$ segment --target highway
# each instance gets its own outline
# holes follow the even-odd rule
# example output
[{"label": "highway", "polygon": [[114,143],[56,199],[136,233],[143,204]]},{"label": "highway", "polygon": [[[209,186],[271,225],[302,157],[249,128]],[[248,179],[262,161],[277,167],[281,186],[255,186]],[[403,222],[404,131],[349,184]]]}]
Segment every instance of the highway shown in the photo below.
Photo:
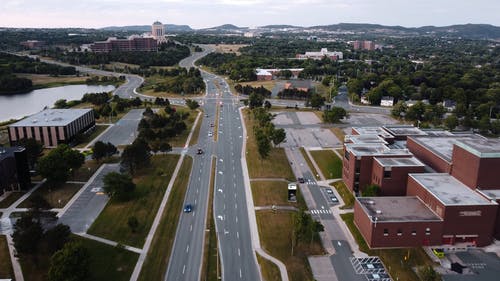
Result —
[{"label": "highway", "polygon": [[[201,71],[206,84],[207,94],[202,100],[204,113],[208,115],[203,121],[197,146],[190,149],[201,148],[205,153],[201,155],[195,155],[189,184],[184,204],[191,203],[194,210],[190,213],[182,213],[180,218],[175,240],[168,268],[164,280],[200,280],[200,271],[202,266],[203,248],[211,166],[211,158],[215,155],[216,162],[214,210],[221,262],[222,280],[261,280],[257,265],[256,258],[251,242],[247,209],[240,158],[242,146],[242,124],[238,113],[239,104],[238,99],[231,95],[227,83],[215,75]],[[195,54],[179,63],[183,67],[189,67],[193,66],[194,61],[212,51],[204,46],[205,52]],[[216,110],[220,110],[218,132],[213,131],[216,124]],[[218,141],[208,135],[209,131],[217,135]],[[214,127],[209,126],[214,123]]]}]

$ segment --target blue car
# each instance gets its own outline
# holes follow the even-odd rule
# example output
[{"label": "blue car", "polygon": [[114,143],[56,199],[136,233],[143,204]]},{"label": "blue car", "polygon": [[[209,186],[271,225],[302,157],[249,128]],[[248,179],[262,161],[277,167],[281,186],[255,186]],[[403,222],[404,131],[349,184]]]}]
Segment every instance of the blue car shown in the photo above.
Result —
[{"label": "blue car", "polygon": [[190,204],[186,204],[184,208],[184,212],[186,213],[190,213],[192,210],[192,205]]}]

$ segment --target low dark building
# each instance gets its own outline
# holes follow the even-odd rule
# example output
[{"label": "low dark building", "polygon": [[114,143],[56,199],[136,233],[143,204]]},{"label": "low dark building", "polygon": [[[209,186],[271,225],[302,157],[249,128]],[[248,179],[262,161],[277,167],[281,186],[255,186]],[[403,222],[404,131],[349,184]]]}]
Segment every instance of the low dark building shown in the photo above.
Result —
[{"label": "low dark building", "polygon": [[13,191],[26,190],[30,188],[31,184],[29,169],[28,159],[26,150],[22,147],[0,147],[0,196],[6,191]]}]

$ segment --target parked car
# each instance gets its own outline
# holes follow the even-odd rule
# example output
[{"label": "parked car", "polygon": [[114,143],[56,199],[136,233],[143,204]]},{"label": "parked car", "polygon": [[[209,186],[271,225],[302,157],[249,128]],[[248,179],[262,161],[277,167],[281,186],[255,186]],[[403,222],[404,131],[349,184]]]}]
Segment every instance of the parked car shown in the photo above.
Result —
[{"label": "parked car", "polygon": [[208,137],[212,137],[213,135],[212,131],[211,133],[210,131],[208,134]]},{"label": "parked car", "polygon": [[334,196],[331,196],[330,199],[332,202],[337,203],[338,202],[338,198]]},{"label": "parked car", "polygon": [[299,183],[305,183],[305,182],[304,178],[300,177],[297,179]]},{"label": "parked car", "polygon": [[333,191],[331,189],[327,188],[326,191],[328,194],[333,194]]},{"label": "parked car", "polygon": [[190,213],[192,210],[192,205],[190,204],[186,204],[184,208],[184,212],[186,213]]},{"label": "parked car", "polygon": [[198,148],[197,153],[199,155],[203,154],[203,150],[200,148]]}]

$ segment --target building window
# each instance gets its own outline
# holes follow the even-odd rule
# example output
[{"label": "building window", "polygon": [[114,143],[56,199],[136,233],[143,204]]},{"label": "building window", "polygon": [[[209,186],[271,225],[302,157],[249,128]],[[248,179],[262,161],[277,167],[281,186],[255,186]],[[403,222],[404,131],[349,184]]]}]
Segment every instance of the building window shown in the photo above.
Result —
[{"label": "building window", "polygon": [[402,234],[403,234],[401,229],[398,229],[397,234],[397,236],[402,236]]},{"label": "building window", "polygon": [[347,160],[349,160],[349,153],[346,149],[344,155]]},{"label": "building window", "polygon": [[411,235],[414,236],[416,236],[416,230],[412,230],[412,231]]},{"label": "building window", "polygon": [[389,235],[389,232],[387,228],[384,228],[384,234],[382,235],[387,236]]},{"label": "building window", "polygon": [[425,233],[425,235],[430,235],[430,228],[426,228]]},{"label": "building window", "polygon": [[391,178],[391,171],[384,171],[384,178]]}]

